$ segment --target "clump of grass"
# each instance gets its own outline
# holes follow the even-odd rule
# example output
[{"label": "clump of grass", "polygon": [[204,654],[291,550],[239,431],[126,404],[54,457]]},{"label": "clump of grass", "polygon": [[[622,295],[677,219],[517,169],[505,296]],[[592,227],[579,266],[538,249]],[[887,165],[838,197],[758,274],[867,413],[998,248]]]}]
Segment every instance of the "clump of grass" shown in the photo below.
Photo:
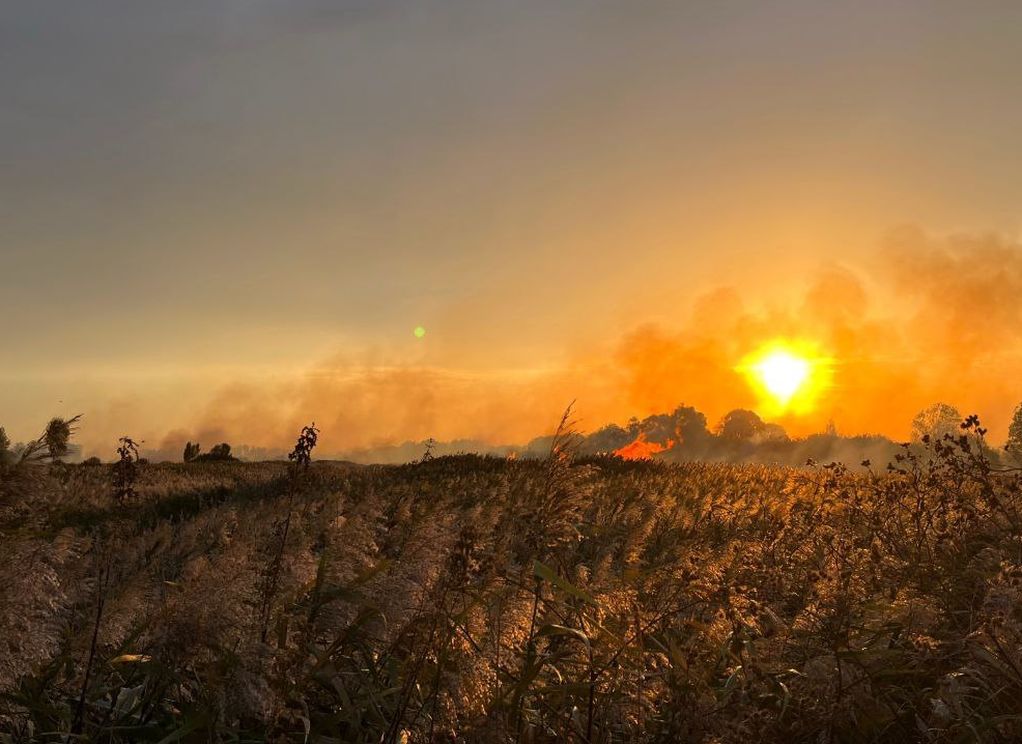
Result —
[{"label": "clump of grass", "polygon": [[82,416],[78,415],[68,419],[52,418],[39,437],[22,446],[19,452],[15,453],[10,450],[6,434],[2,437],[6,446],[0,448],[0,520],[29,516],[40,507],[39,501],[53,499],[58,495],[49,487],[48,472],[43,466],[56,466],[70,450],[70,441]]}]

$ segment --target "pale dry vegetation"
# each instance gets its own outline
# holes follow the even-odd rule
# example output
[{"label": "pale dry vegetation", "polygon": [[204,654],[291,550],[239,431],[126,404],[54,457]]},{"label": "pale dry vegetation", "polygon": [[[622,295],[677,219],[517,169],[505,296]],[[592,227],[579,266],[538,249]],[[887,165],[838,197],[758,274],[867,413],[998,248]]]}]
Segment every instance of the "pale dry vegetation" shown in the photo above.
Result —
[{"label": "pale dry vegetation", "polygon": [[892,469],[832,466],[804,469],[624,461],[608,457],[573,458],[565,435],[545,461],[469,456],[431,458],[407,467],[359,467],[294,459],[291,463],[152,465],[118,469],[39,463],[5,467],[0,485],[0,696],[0,729],[5,740],[174,741],[680,741],[701,742],[1014,741],[1022,737],[1022,520],[1018,473],[996,469],[985,460],[970,419],[968,432],[930,443],[925,458],[908,451]]}]

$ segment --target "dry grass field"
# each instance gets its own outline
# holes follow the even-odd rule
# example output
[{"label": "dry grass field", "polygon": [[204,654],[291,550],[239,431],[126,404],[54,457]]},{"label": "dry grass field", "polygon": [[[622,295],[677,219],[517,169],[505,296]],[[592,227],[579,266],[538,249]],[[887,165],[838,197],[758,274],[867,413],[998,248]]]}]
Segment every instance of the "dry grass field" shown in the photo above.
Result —
[{"label": "dry grass field", "polygon": [[563,437],[545,461],[469,456],[441,457],[406,466],[355,466],[332,462],[143,464],[133,468],[41,462],[5,465],[0,484],[0,741],[616,742],[645,741],[718,742],[1018,741],[1022,734],[1022,506],[1018,473],[989,464],[969,431],[881,466],[792,468],[623,461],[613,457],[573,457]]}]

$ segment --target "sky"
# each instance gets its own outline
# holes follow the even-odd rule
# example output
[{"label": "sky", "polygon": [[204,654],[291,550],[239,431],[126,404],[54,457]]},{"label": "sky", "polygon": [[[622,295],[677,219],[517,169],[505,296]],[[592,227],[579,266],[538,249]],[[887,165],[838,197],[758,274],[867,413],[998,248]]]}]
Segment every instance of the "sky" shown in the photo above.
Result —
[{"label": "sky", "polygon": [[15,440],[31,437],[54,415],[85,414],[80,435],[87,451],[107,457],[125,433],[157,446],[196,437],[271,447],[284,445],[312,418],[323,427],[322,445],[333,451],[431,436],[520,442],[549,428],[573,399],[585,428],[691,404],[714,418],[757,401],[734,367],[745,354],[776,337],[808,338],[833,364],[832,384],[811,411],[777,417],[795,435],[817,431],[832,419],[841,431],[905,436],[913,410],[939,399],[980,414],[1000,438],[1022,393],[1020,213],[1022,6],[1011,2],[563,2],[264,0],[60,3],[34,0],[0,5],[0,289],[0,422]]}]

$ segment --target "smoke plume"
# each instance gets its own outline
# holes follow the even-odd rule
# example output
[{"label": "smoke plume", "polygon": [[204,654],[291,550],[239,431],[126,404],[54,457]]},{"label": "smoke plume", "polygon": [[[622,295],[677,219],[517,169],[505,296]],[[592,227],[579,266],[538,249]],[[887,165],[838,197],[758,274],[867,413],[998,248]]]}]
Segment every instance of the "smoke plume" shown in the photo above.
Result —
[{"label": "smoke plume", "polygon": [[483,447],[525,442],[551,429],[566,405],[574,399],[587,429],[690,405],[705,413],[712,426],[729,410],[757,407],[757,398],[735,366],[744,355],[775,338],[795,338],[813,342],[828,358],[830,383],[811,412],[775,418],[790,434],[801,437],[834,425],[843,435],[882,434],[898,440],[907,438],[912,415],[927,405],[940,400],[981,416],[995,441],[1003,439],[1012,410],[1022,396],[1022,248],[997,235],[936,238],[914,228],[902,228],[886,236],[873,262],[864,267],[829,265],[817,269],[781,304],[762,305],[758,286],[710,288],[692,301],[681,324],[638,323],[622,336],[535,371],[459,370],[409,363],[399,357],[363,363],[349,353],[330,357],[303,375],[271,384],[227,384],[214,391],[192,425],[149,439],[159,453],[172,456],[189,439],[208,447],[220,440],[248,446],[261,453],[284,451],[301,426],[314,420],[322,430],[321,450],[339,457],[357,451],[369,459],[373,449],[429,438],[471,440]]}]

